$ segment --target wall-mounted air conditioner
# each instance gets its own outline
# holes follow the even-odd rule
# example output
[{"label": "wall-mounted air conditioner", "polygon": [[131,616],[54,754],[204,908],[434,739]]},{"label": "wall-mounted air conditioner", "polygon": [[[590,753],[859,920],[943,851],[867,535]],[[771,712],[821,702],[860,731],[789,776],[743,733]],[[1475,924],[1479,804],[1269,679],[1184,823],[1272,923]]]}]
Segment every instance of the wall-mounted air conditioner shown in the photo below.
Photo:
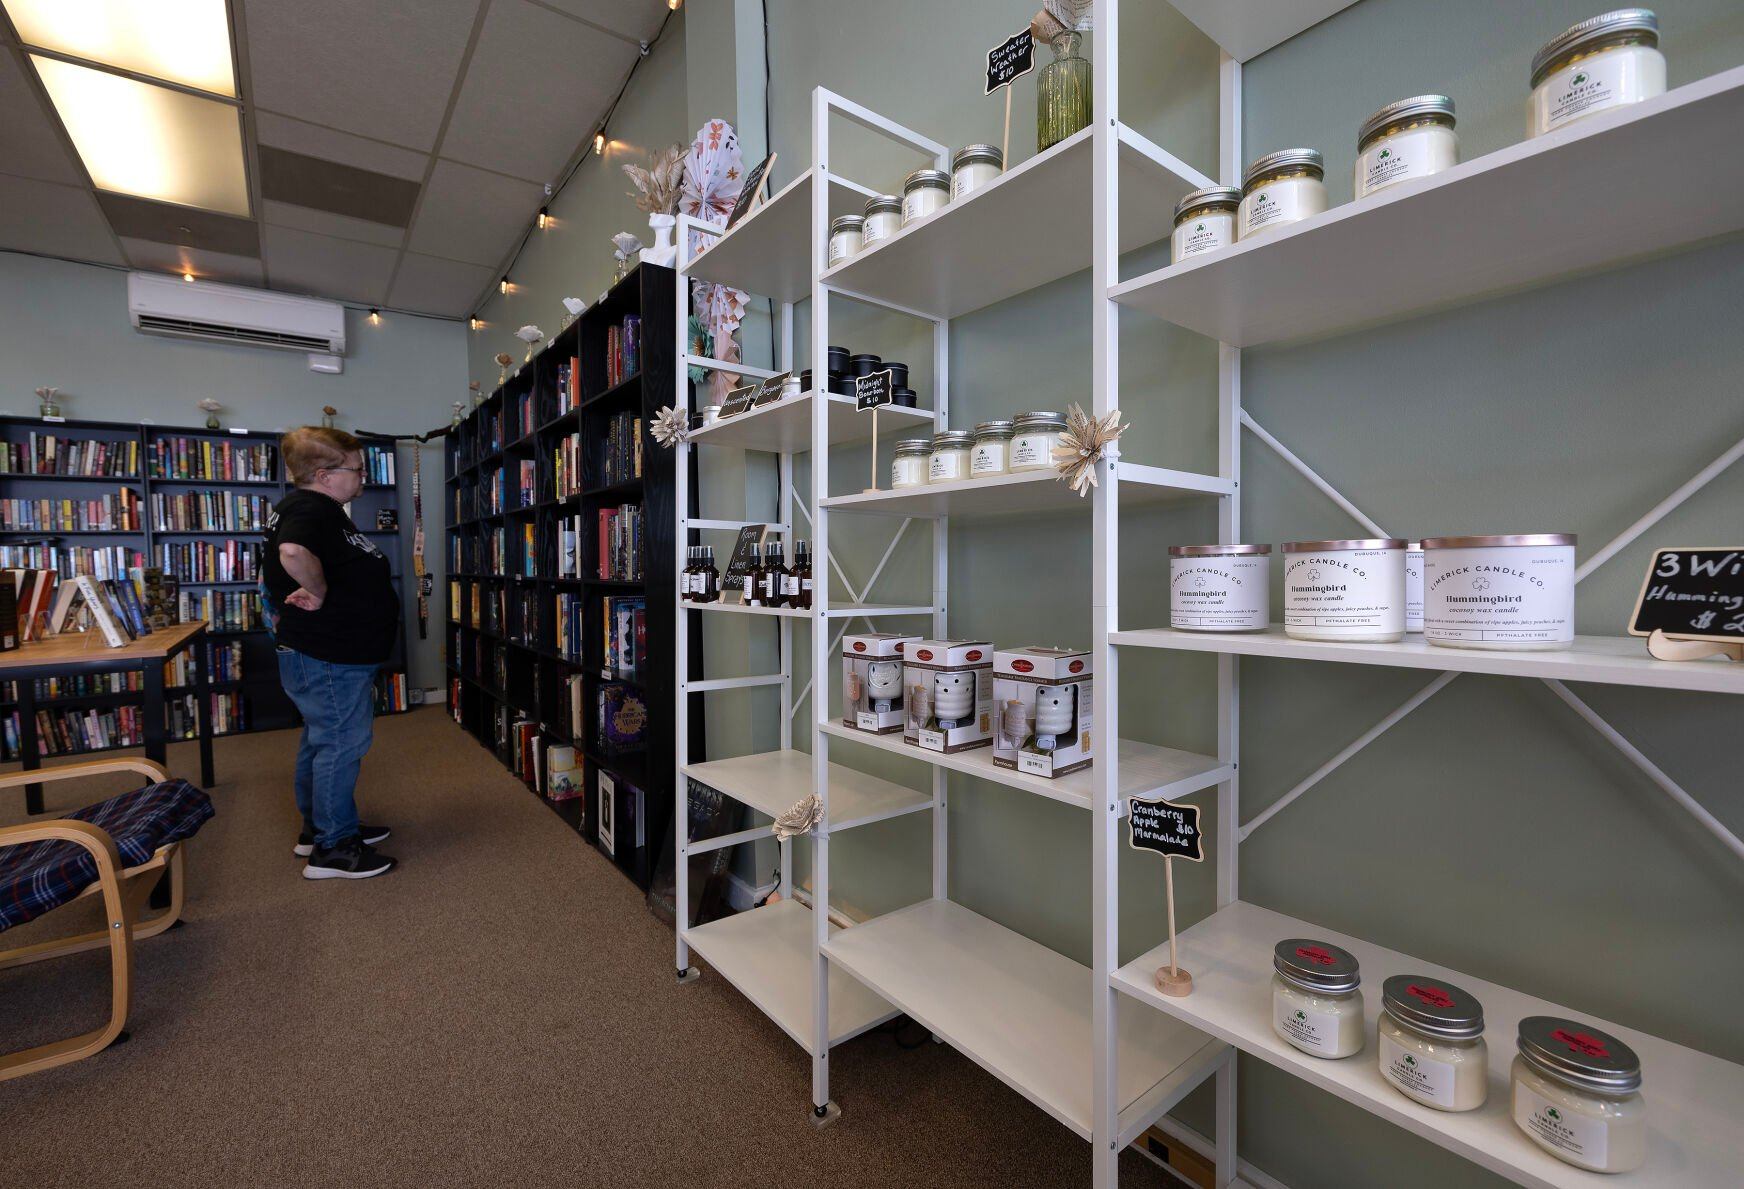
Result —
[{"label": "wall-mounted air conditioner", "polygon": [[128,278],[129,315],[132,325],[142,333],[334,355],[344,354],[346,343],[344,309],[339,303],[239,286],[197,280],[189,282],[178,276],[133,271]]}]

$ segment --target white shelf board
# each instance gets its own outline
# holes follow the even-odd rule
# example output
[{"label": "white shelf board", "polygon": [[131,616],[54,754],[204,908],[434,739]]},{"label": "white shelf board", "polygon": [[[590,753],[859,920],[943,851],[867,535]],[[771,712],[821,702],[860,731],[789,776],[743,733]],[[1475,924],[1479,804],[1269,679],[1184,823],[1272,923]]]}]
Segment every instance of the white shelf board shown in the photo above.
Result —
[{"label": "white shelf board", "polygon": [[[953,753],[931,752],[905,742],[901,733],[874,735],[831,720],[820,727],[827,734],[894,754],[922,761],[1088,810],[1092,805],[1094,766],[1053,780],[995,765],[990,746]],[[1181,796],[1215,785],[1230,774],[1214,757],[1124,739],[1120,741],[1119,791],[1121,816],[1126,814],[1126,799],[1135,796],[1150,799]]]},{"label": "white shelf board", "polygon": [[1218,634],[1164,629],[1123,630],[1109,634],[1115,645],[1364,664],[1385,666],[1720,693],[1744,694],[1744,666],[1722,660],[1660,661],[1647,654],[1645,639],[1630,637],[1577,636],[1571,649],[1545,652],[1510,652],[1441,647],[1427,643],[1418,635],[1393,643],[1305,641],[1290,638],[1276,625],[1264,632]]},{"label": "white shelf board", "polygon": [[691,611],[771,616],[804,619],[820,617],[832,619],[869,618],[892,616],[932,615],[935,609],[927,605],[875,604],[855,604],[833,605],[826,611],[785,607],[751,606],[723,601],[704,603],[681,601],[680,606]]},{"label": "white shelf board", "polygon": [[[825,499],[822,506],[832,510],[907,517],[1009,515],[1078,508],[1087,511],[1092,507],[1088,497],[1080,497],[1050,469],[931,484],[920,487],[836,496]],[[1231,483],[1218,477],[1120,462],[1120,502],[1125,506],[1226,495],[1233,490]]]},{"label": "white shelf board", "polygon": [[[719,790],[765,815],[774,818],[817,790],[813,779],[812,756],[802,751],[788,749],[685,765],[683,772],[688,777]],[[931,806],[931,795],[834,763],[829,764],[830,827],[832,831],[925,809]]]},{"label": "white shelf board", "polygon": [[1351,5],[1356,0],[1171,0],[1173,6],[1237,61],[1245,62]]},{"label": "white shelf board", "polygon": [[[1092,1123],[1092,970],[948,900],[926,900],[834,934],[825,949],[831,960],[1085,1139],[1090,1138]],[[1118,1100],[1123,1109],[1169,1078],[1184,1092],[1211,1071],[1226,1049],[1205,1035],[1139,1005],[1119,1002]]]},{"label": "white shelf board", "polygon": [[[792,302],[809,297],[812,278],[810,221],[813,180],[818,171],[810,168],[780,190],[694,259],[684,275],[697,279],[723,283],[775,301]],[[829,179],[829,217],[862,213],[866,199],[874,192],[832,174]]]},{"label": "white shelf board", "polygon": [[[686,930],[685,942],[722,977],[762,1011],[808,1053],[812,1052],[812,1006],[813,919],[811,910],[796,900],[788,899]],[[832,969],[829,978],[830,1043],[835,1046],[898,1015],[893,1007],[864,986]]]},{"label": "white shelf board", "polygon": [[[821,282],[855,294],[937,317],[953,318],[1088,268],[1092,253],[1093,128],[1087,128],[1010,169],[992,183],[902,228],[895,235],[823,272]],[[1166,239],[1171,234],[1173,205],[1185,193],[1213,182],[1152,145],[1149,153],[1138,147],[1143,138],[1122,138],[1118,146],[1121,185],[1135,200],[1124,205],[1119,240],[1123,251]]]},{"label": "white shelf board", "polygon": [[1586,117],[1552,134],[1512,145],[1417,182],[1405,183],[1270,234],[1133,278],[1109,289],[1113,300],[1238,347],[1341,333],[1646,257],[1744,229],[1744,154],[1711,152],[1711,145],[1733,142],[1744,123],[1744,67],[1733,68],[1639,104]]},{"label": "white shelf board", "polygon": [[[1736,1184],[1744,1161],[1744,1131],[1737,1124],[1744,1099],[1744,1067],[1458,972],[1247,903],[1236,902],[1186,930],[1179,938],[1179,963],[1193,975],[1193,994],[1179,999],[1165,996],[1155,989],[1154,972],[1167,962],[1167,943],[1117,970],[1110,981],[1122,992],[1446,1148],[1514,1182],[1540,1189],[1587,1189],[1609,1183],[1640,1189],[1685,1189]],[[1509,1075],[1520,1018],[1543,1013],[1589,1022],[1625,1041],[1642,1059],[1649,1124],[1649,1152],[1642,1169],[1613,1179],[1574,1168],[1541,1151],[1511,1120]],[[1474,995],[1484,1007],[1489,1067],[1487,1104],[1472,1112],[1442,1112],[1414,1103],[1382,1079],[1376,1066],[1375,1028],[1384,978],[1404,972],[1444,978]],[[1353,953],[1362,967],[1367,1039],[1362,1053],[1340,1061],[1307,1056],[1276,1037],[1271,1028],[1272,953],[1275,942],[1294,936],[1327,940]]]},{"label": "white shelf board", "polygon": [[[689,440],[692,446],[721,446],[786,453],[810,451],[813,392],[805,392],[717,421],[714,425],[692,431]],[[872,414],[858,412],[854,398],[835,394],[828,397],[828,439],[832,445],[871,440]],[[893,442],[898,435],[924,430],[930,435],[936,419],[932,410],[891,405],[881,408],[878,414],[880,439]]]}]

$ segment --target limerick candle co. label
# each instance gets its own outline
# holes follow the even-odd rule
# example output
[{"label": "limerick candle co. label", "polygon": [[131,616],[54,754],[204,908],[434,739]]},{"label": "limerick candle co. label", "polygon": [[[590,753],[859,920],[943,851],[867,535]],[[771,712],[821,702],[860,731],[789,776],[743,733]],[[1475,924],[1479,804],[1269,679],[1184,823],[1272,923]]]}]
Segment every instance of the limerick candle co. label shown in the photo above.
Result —
[{"label": "limerick candle co. label", "polygon": [[1531,535],[1431,538],[1424,541],[1424,633],[1430,643],[1448,646],[1500,650],[1544,650],[1570,647],[1574,636],[1575,535],[1569,534],[1535,534]]},{"label": "limerick candle co. label", "polygon": [[1224,546],[1178,546],[1170,548],[1170,597],[1171,627],[1180,630],[1203,631],[1256,631],[1269,627],[1269,545],[1232,545]]},{"label": "limerick candle co. label", "polygon": [[1285,629],[1291,637],[1310,640],[1387,642],[1400,640],[1405,631],[1405,540],[1394,539],[1296,541],[1285,545]]}]

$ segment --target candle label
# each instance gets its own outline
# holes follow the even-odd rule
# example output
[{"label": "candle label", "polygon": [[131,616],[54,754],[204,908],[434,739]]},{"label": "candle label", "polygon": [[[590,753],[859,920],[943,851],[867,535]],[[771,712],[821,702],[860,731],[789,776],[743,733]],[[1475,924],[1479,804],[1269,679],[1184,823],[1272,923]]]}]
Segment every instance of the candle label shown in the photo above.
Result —
[{"label": "candle label", "polygon": [[1290,997],[1274,995],[1274,1028],[1282,1036],[1296,1046],[1314,1054],[1330,1056],[1336,1053],[1339,1033],[1339,1017],[1336,1013],[1316,1010],[1299,1004]]},{"label": "candle label", "polygon": [[1547,1148],[1566,1153],[1578,1163],[1590,1167],[1603,1168],[1608,1160],[1608,1131],[1605,1123],[1561,1106],[1516,1078],[1513,1088],[1513,1119],[1519,1127]]},{"label": "candle label", "polygon": [[1178,261],[1226,246],[1232,242],[1234,218],[1231,213],[1202,215],[1176,228],[1173,234],[1174,258]]},{"label": "candle label", "polygon": [[1298,627],[1375,628],[1384,631],[1402,631],[1404,620],[1403,550],[1361,550],[1316,554],[1297,554],[1287,564],[1285,590],[1285,624]]},{"label": "candle label", "polygon": [[1581,115],[1620,103],[1619,95],[1629,86],[1626,76],[1633,72],[1636,65],[1633,54],[1609,54],[1590,58],[1567,68],[1541,85],[1543,98],[1538,101],[1543,131],[1548,132]]},{"label": "candle label", "polygon": [[1553,546],[1537,549],[1523,547],[1435,550],[1426,555],[1424,625],[1427,639],[1457,643],[1474,641],[1571,642],[1574,634],[1574,547]]},{"label": "candle label", "polygon": [[963,478],[961,472],[962,452],[954,450],[938,451],[931,455],[929,466],[929,479],[933,482],[948,481]]},{"label": "candle label", "polygon": [[1026,434],[1015,439],[1012,447],[1011,462],[1013,466],[1037,467],[1051,464],[1052,434],[1042,434],[1030,435]]},{"label": "candle label", "polygon": [[1382,1074],[1398,1088],[1410,1096],[1450,1111],[1455,1105],[1455,1066],[1418,1053],[1400,1044],[1386,1029],[1379,1032],[1379,1061]]},{"label": "candle label", "polygon": [[1425,127],[1395,134],[1370,147],[1359,159],[1356,174],[1356,197],[1360,198],[1398,182],[1437,172],[1438,168],[1447,168],[1447,164],[1438,164],[1435,141],[1447,138],[1447,130],[1439,127]]},{"label": "candle label", "polygon": [[971,475],[998,473],[1005,471],[1005,444],[976,445],[973,449],[971,467]]}]

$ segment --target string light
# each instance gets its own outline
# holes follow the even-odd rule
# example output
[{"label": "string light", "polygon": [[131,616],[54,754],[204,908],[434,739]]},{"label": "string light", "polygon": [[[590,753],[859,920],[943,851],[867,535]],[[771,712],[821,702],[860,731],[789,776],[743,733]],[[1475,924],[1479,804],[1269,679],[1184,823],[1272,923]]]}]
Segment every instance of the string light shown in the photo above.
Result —
[{"label": "string light", "polygon": [[481,319],[476,315],[472,315],[469,320],[469,329],[475,331],[481,329],[483,324]]},{"label": "string light", "polygon": [[509,277],[505,274],[501,279],[499,288],[501,294],[506,295],[510,292],[510,282]]},{"label": "string light", "polygon": [[381,318],[379,309],[371,308],[369,311],[369,319],[372,325],[380,326]]},{"label": "string light", "polygon": [[598,133],[594,139],[594,147],[596,154],[603,155],[606,144],[606,137],[603,130]]},{"label": "string light", "polygon": [[668,6],[670,10],[676,11],[681,7],[682,0],[668,0]]},{"label": "string light", "polygon": [[183,278],[185,282],[192,283],[195,279],[194,275],[190,272],[185,271],[183,274]]},{"label": "string light", "polygon": [[538,230],[546,230],[550,221],[550,216],[547,208],[541,207],[538,213],[536,223]]}]

